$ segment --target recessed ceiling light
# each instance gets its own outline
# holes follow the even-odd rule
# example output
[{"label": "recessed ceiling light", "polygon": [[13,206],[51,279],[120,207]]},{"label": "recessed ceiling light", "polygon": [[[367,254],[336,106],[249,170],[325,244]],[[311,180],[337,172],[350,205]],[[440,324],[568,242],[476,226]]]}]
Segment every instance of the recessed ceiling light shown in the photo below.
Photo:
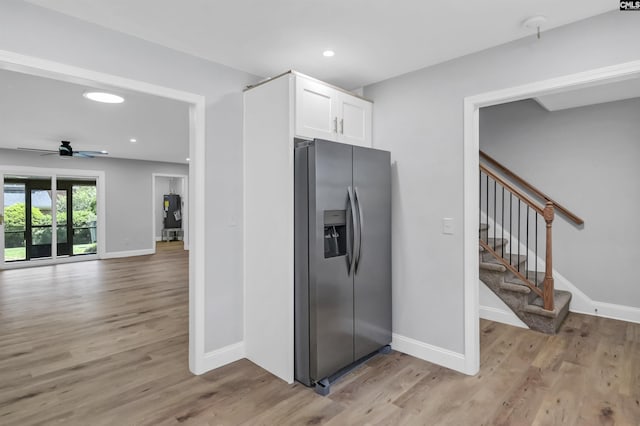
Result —
[{"label": "recessed ceiling light", "polygon": [[188,156],[186,159],[187,162],[190,162],[190,158]]},{"label": "recessed ceiling light", "polygon": [[332,50],[326,50],[323,52],[323,56],[328,57],[333,57],[335,54],[336,53]]},{"label": "recessed ceiling light", "polygon": [[137,139],[133,138],[132,137],[129,141],[132,143],[136,143],[137,141]]},{"label": "recessed ceiling light", "polygon": [[124,98],[120,96],[114,94],[103,92],[86,92],[82,95],[86,98],[97,102],[106,103],[113,103],[115,104],[124,102]]}]

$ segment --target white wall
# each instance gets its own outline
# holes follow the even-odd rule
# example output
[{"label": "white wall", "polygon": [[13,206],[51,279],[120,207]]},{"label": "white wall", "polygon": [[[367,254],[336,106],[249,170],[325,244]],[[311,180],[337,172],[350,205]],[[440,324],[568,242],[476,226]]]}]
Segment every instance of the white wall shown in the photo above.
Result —
[{"label": "white wall", "polygon": [[[242,90],[246,85],[259,81],[258,77],[191,56],[16,0],[3,0],[0,4],[0,49],[43,58],[76,66],[203,95],[206,97],[206,208],[209,213],[205,229],[196,231],[205,234],[206,246],[205,294],[206,306],[205,351],[211,351],[242,341],[243,336],[242,269],[242,230],[239,226],[242,208]],[[146,240],[153,234],[150,228]]]},{"label": "white wall", "polygon": [[[637,59],[637,50],[620,40],[637,40],[640,36],[640,27],[637,14],[616,11],[543,33],[540,40],[533,36],[365,87],[364,95],[374,100],[374,147],[391,150],[393,163],[393,286],[394,332],[441,349],[457,353],[464,352],[463,295],[463,101],[464,97]],[[455,235],[442,235],[442,221],[444,217],[455,218]]]},{"label": "white wall", "polygon": [[152,223],[148,220],[151,215],[152,183],[151,173],[188,174],[188,166],[181,164],[107,158],[82,159],[78,158],[70,160],[58,158],[44,157],[37,154],[4,149],[0,149],[0,165],[69,169],[98,170],[105,172],[105,195],[106,215],[105,219],[106,237],[106,253],[146,250],[155,249],[149,237],[152,232]]},{"label": "white wall", "polygon": [[635,307],[640,307],[640,286],[636,285],[636,262],[640,257],[640,221],[636,218],[640,207],[640,169],[637,164],[640,157],[640,98],[551,112],[547,111],[534,101],[530,100],[480,109],[480,148],[585,220],[584,227],[578,227],[557,214],[553,228],[553,252],[554,268],[589,297],[596,301]]}]

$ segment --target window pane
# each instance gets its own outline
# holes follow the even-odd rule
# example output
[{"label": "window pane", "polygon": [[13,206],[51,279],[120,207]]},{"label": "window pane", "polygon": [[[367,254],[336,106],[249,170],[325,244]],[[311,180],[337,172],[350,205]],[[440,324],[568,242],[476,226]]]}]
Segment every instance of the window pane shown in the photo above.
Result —
[{"label": "window pane", "polygon": [[4,212],[5,218],[4,235],[5,239],[4,256],[5,261],[26,260],[26,251],[25,224],[26,220],[25,199],[25,185],[17,183],[4,183]]},{"label": "window pane", "polygon": [[75,185],[72,187],[73,231],[73,255],[86,254],[97,254],[96,233],[97,210],[96,189],[95,184],[91,185]]}]

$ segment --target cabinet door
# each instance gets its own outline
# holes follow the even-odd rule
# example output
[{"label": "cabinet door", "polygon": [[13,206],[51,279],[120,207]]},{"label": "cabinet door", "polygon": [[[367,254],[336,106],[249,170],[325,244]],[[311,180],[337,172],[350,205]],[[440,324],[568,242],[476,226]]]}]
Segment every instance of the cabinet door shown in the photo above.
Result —
[{"label": "cabinet door", "polygon": [[339,108],[340,116],[338,125],[339,141],[345,143],[359,146],[368,147],[372,146],[371,130],[372,124],[372,103],[356,97],[340,93],[339,100]]},{"label": "cabinet door", "polygon": [[308,80],[299,76],[296,80],[295,130],[296,136],[301,138],[312,139],[316,138],[337,141],[338,110],[337,112],[338,103],[336,97],[338,93],[336,90],[314,81]]}]

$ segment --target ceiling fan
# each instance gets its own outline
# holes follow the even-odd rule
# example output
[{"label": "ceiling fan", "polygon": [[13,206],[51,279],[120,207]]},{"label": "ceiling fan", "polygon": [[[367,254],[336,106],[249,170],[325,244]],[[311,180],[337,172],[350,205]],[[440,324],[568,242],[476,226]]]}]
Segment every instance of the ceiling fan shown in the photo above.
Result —
[{"label": "ceiling fan", "polygon": [[104,150],[98,151],[74,151],[72,147],[70,141],[61,141],[61,145],[59,146],[58,150],[50,150],[29,148],[19,147],[16,149],[20,150],[34,152],[38,152],[43,153],[40,155],[52,155],[57,154],[61,157],[74,157],[93,158],[96,156],[108,155],[108,152]]}]

